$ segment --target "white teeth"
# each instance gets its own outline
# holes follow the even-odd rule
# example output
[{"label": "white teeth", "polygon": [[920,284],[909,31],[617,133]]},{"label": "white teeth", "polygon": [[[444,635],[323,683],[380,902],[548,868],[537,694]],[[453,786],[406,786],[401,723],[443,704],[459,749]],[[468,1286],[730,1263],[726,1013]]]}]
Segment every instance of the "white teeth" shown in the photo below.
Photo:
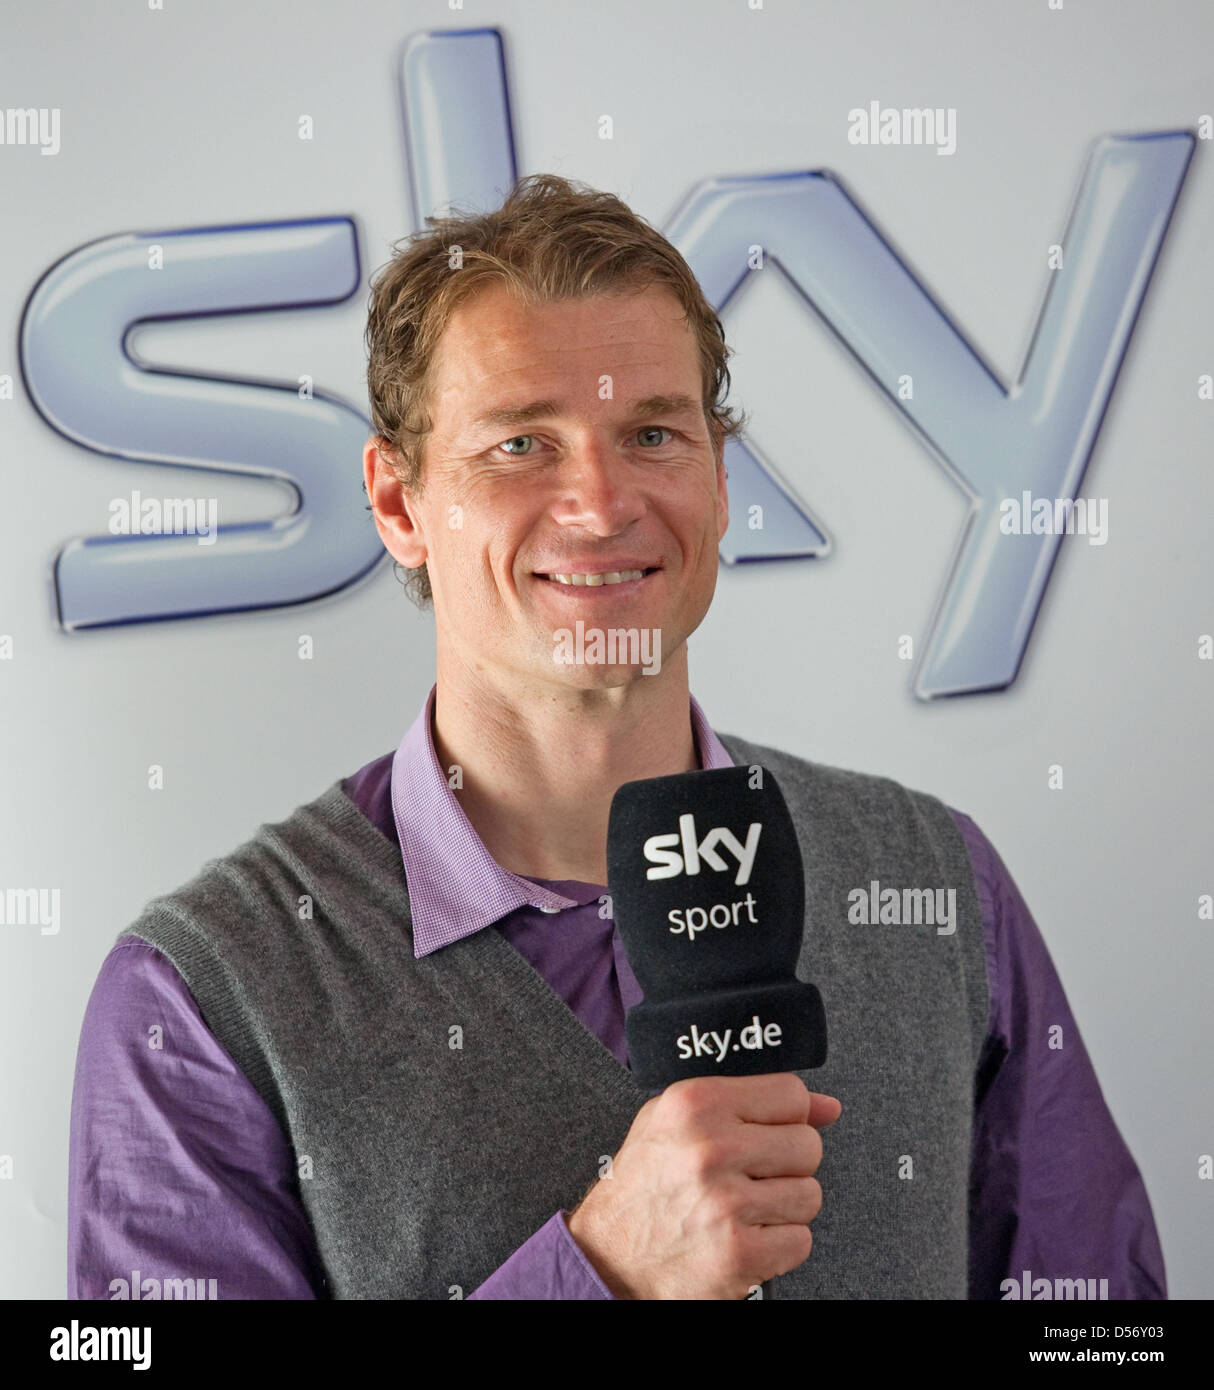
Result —
[{"label": "white teeth", "polygon": [[580,586],[596,586],[617,584],[621,582],[643,578],[644,570],[627,570],[620,572],[613,572],[590,574],[581,573],[565,574],[551,574],[548,578],[567,585]]}]

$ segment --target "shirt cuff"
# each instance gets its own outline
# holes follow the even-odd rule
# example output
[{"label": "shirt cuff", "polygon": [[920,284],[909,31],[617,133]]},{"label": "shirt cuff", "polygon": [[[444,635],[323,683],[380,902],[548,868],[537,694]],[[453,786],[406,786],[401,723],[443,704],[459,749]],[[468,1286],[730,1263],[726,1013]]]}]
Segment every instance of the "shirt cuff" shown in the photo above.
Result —
[{"label": "shirt cuff", "polygon": [[558,1211],[502,1264],[469,1298],[479,1300],[611,1300],[613,1296],[603,1283],[569,1231],[563,1211]]}]

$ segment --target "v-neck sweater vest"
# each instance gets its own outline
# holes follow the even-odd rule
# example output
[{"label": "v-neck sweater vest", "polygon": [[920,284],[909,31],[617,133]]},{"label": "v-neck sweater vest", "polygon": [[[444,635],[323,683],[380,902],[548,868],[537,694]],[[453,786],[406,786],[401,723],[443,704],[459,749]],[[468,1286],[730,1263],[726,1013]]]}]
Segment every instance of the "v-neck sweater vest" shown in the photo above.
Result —
[{"label": "v-neck sweater vest", "polygon": [[[399,851],[335,785],[148,907],[126,932],[159,948],[181,974],[210,1028],[276,1115],[300,1165],[298,1186],[334,1298],[448,1299],[454,1285],[470,1293],[557,1211],[575,1207],[650,1095],[494,927],[419,959],[414,956],[407,885]],[[981,916],[969,856],[946,805],[889,779],[818,764],[735,736],[719,736],[736,762],[774,771],[793,819],[806,869],[805,931],[797,974],[819,986],[830,1037],[827,1065],[798,1074],[809,1087],[840,1098],[843,1117],[825,1132],[819,1176],[825,1196],[808,1261],[764,1288],[775,1299],[967,1298],[968,1190],[975,1075],[988,1023],[989,993]],[[945,935],[930,925],[848,922],[849,894],[881,888],[956,890],[956,930]]]}]

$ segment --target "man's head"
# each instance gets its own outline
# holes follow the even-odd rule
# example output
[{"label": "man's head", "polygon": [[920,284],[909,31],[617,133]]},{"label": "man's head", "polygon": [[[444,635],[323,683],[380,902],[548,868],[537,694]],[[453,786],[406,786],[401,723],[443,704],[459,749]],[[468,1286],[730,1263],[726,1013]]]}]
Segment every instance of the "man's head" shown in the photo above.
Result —
[{"label": "man's head", "polygon": [[[678,251],[617,199],[541,174],[521,181],[501,208],[490,214],[430,220],[432,230],[415,236],[374,279],[367,331],[369,396],[376,435],[365,449],[365,476],[381,537],[398,562],[413,572],[409,586],[417,602],[434,601],[441,637],[472,663],[487,660],[535,673],[537,659],[553,669],[553,632],[563,626],[656,627],[669,654],[700,624],[716,586],[717,546],[728,520],[722,450],[741,422],[720,401],[729,384],[722,327]],[[610,571],[644,569],[645,578],[615,586],[571,586],[544,575]],[[602,671],[576,682],[601,685]]]}]

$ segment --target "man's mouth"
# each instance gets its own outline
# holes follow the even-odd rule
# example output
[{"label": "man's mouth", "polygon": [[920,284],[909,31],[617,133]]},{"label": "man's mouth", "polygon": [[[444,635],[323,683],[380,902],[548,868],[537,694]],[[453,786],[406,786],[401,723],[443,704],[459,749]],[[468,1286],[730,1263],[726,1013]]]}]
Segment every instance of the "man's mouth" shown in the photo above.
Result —
[{"label": "man's mouth", "polygon": [[612,586],[642,579],[648,575],[654,573],[657,567],[600,572],[539,573],[538,577],[569,587],[593,587]]}]

